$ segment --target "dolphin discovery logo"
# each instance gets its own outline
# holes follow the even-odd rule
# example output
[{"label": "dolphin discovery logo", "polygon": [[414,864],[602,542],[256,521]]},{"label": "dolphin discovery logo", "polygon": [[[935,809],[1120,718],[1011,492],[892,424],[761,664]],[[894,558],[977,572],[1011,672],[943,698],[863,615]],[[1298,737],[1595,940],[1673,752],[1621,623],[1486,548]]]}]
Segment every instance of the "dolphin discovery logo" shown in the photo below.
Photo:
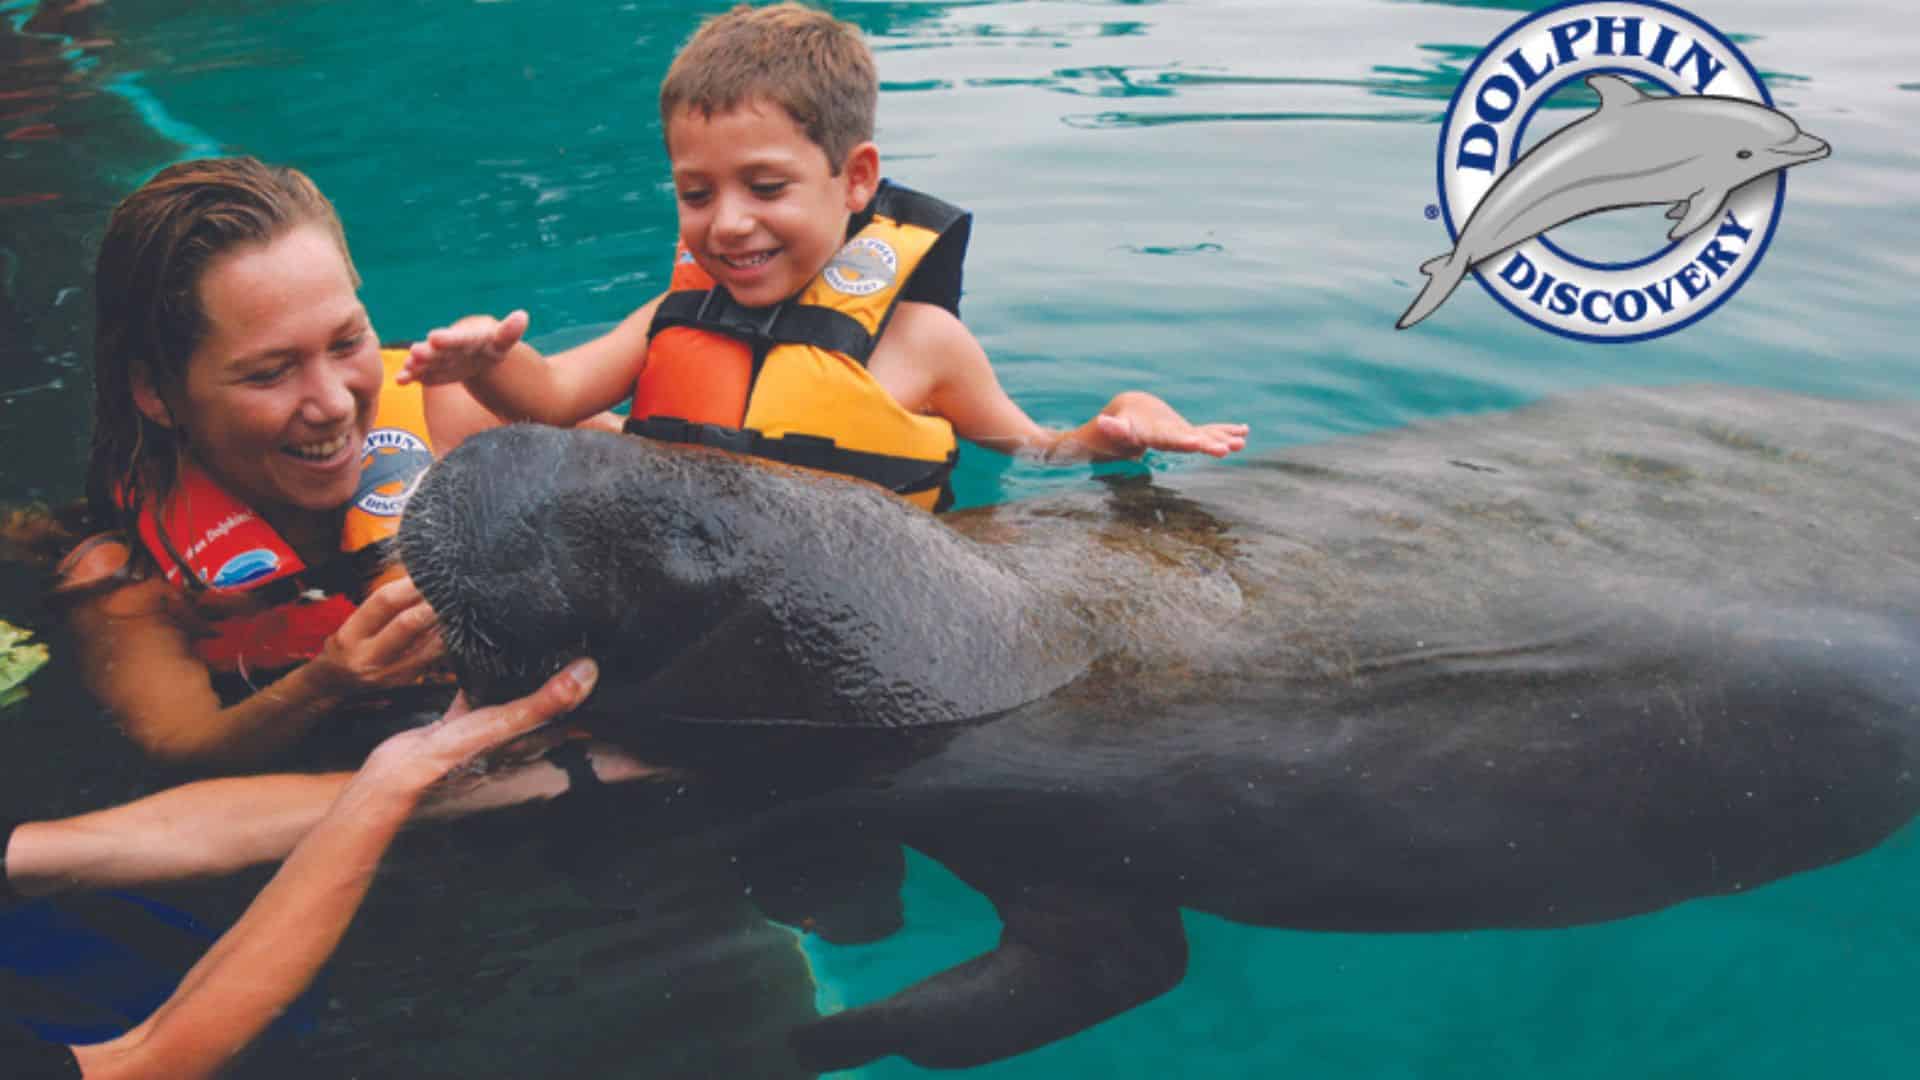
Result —
[{"label": "dolphin discovery logo", "polygon": [[845,245],[831,260],[822,275],[829,286],[842,293],[854,296],[867,296],[886,288],[894,281],[898,266],[898,257],[889,245],[876,237],[857,237]]},{"label": "dolphin discovery logo", "polygon": [[[1702,317],[1732,296],[1756,268],[1782,215],[1786,168],[1827,157],[1831,148],[1778,110],[1753,66],[1723,34],[1675,6],[1643,2],[1575,2],[1544,10],[1517,22],[1483,51],[1461,81],[1442,125],[1438,158],[1439,210],[1455,246],[1419,267],[1428,280],[1397,325],[1404,330],[1434,313],[1471,271],[1494,298],[1523,319],[1563,336],[1597,342],[1635,342],[1673,332]],[[1557,227],[1599,212],[1662,205],[1672,225],[1663,239],[1650,231],[1645,255],[1620,262],[1584,257],[1546,235]],[[1522,150],[1526,129],[1553,94],[1577,80],[1599,95],[1599,107]]]},{"label": "dolphin discovery logo", "polygon": [[399,516],[433,459],[431,451],[425,442],[410,432],[395,428],[380,428],[369,432],[363,445],[362,471],[355,497],[355,505],[367,513],[382,517]]}]

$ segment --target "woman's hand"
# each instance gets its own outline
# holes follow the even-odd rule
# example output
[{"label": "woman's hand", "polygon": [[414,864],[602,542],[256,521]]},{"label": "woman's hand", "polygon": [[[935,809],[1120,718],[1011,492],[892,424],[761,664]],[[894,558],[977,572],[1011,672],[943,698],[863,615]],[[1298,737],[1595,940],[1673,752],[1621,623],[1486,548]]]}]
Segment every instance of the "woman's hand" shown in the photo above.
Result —
[{"label": "woman's hand", "polygon": [[114,1040],[73,1048],[82,1075],[91,1078],[210,1077],[222,1068],[301,993],[330,956],[359,906],[392,839],[427,789],[460,764],[536,729],[579,704],[591,690],[597,672],[591,660],[576,661],[534,693],[508,704],[470,711],[461,699],[435,724],[391,737],[378,747],[239,920],[184,977],[172,996],[138,1026]]},{"label": "woman's hand", "polygon": [[[458,702],[439,723],[393,736],[371,755],[361,775],[301,773],[219,778],[178,786],[131,803],[65,819],[21,823],[10,836],[0,821],[0,899],[12,888],[29,897],[73,888],[125,888],[232,873],[252,864],[284,858],[353,783],[361,794],[361,808],[384,801],[399,813],[414,810],[414,820],[450,818],[557,796],[570,789],[570,777],[551,761],[530,760],[558,740],[585,739],[585,733],[552,722],[527,735],[526,729],[579,704],[595,678],[590,666],[575,664],[528,697],[496,709],[471,711]],[[599,781],[610,784],[659,774],[658,770],[606,744],[588,743],[588,761]],[[510,743],[488,757],[484,770],[460,764],[505,742]]]},{"label": "woman's hand", "polygon": [[329,685],[342,693],[351,694],[402,687],[415,682],[445,656],[444,644],[439,634],[435,614],[409,578],[403,577],[380,587],[327,639],[320,655],[310,662]]},{"label": "woman's hand", "polygon": [[417,797],[478,756],[500,749],[579,705],[589,695],[597,678],[597,667],[591,659],[575,660],[533,693],[512,702],[474,711],[461,693],[441,718],[433,724],[395,734],[376,747],[351,785],[394,790]]}]

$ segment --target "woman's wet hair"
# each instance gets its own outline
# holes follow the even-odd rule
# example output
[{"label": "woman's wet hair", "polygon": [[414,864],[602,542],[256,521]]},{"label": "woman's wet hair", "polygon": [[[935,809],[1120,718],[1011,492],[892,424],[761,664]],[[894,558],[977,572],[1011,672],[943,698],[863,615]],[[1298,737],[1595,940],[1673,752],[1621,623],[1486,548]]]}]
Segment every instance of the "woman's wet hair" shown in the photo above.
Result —
[{"label": "woman's wet hair", "polygon": [[234,250],[265,245],[304,225],[318,225],[331,235],[346,262],[353,284],[359,283],[335,209],[309,178],[295,169],[268,165],[248,156],[187,161],[163,169],[118,205],[107,226],[96,263],[93,428],[86,483],[88,505],[95,523],[132,536],[140,509],[150,500],[163,500],[173,489],[186,434],[152,422],[136,406],[134,388],[142,378],[169,404],[180,401],[189,361],[209,329],[198,286],[210,262]]}]

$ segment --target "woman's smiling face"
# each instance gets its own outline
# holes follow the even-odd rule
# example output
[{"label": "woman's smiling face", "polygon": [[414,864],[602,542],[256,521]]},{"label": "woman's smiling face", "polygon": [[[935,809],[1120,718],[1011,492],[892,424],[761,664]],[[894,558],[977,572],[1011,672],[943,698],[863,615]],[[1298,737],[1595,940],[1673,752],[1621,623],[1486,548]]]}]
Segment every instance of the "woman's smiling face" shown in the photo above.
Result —
[{"label": "woman's smiling face", "polygon": [[356,294],[349,265],[327,230],[306,224],[264,244],[237,248],[210,261],[198,282],[199,301],[207,322],[206,334],[189,360],[182,388],[168,399],[163,422],[181,432],[193,458],[228,490],[271,519],[292,511],[331,512],[353,499],[360,478],[364,440],[371,426],[383,376],[379,345]]}]

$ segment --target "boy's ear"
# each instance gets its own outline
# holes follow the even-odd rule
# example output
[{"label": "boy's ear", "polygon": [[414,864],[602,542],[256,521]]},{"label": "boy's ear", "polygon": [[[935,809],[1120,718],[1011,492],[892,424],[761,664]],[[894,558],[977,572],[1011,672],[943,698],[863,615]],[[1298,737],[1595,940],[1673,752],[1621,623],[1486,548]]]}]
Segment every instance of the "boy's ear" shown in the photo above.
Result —
[{"label": "boy's ear", "polygon": [[844,172],[848,181],[847,210],[855,213],[864,210],[876,192],[880,179],[880,170],[877,147],[871,140],[859,144],[850,152],[844,166]]},{"label": "boy's ear", "polygon": [[173,425],[170,413],[165,403],[144,371],[138,370],[132,373],[132,395],[137,408],[148,420],[163,428],[171,429]]}]

